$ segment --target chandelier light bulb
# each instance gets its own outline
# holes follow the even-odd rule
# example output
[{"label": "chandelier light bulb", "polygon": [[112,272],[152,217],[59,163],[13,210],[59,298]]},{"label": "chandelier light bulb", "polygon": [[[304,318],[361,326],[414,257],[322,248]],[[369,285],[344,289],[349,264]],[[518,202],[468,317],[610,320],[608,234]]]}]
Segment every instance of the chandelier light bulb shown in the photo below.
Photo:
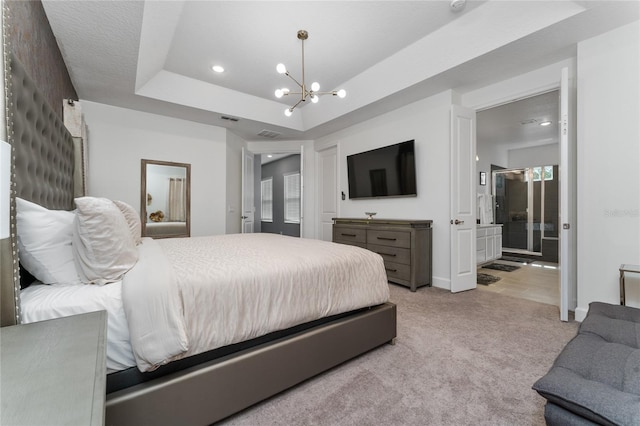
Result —
[{"label": "chandelier light bulb", "polygon": [[346,91],[343,89],[341,89],[337,91],[337,96],[340,98],[345,98],[346,96]]},{"label": "chandelier light bulb", "polygon": [[277,72],[281,74],[286,74],[287,70],[285,65],[281,63],[279,63],[276,68]]},{"label": "chandelier light bulb", "polygon": [[318,103],[319,99],[319,96],[315,95],[312,95],[311,98],[312,103]]},{"label": "chandelier light bulb", "polygon": [[281,89],[276,89],[275,91],[275,95],[278,99],[279,98],[283,97],[284,93],[285,92]]},{"label": "chandelier light bulb", "polygon": [[319,91],[320,90],[320,86],[318,82],[313,82],[311,86],[311,90],[315,92]]},{"label": "chandelier light bulb", "polygon": [[292,114],[292,112],[290,108],[287,108],[284,113],[285,113],[285,116],[290,117]]}]

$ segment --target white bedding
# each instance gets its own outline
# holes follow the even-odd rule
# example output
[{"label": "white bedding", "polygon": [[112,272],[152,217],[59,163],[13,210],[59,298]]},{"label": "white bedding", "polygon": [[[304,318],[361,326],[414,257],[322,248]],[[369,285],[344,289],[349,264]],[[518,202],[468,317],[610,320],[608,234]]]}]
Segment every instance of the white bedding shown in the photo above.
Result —
[{"label": "white bedding", "polygon": [[[117,370],[136,364],[141,371],[149,371],[170,361],[252,338],[323,317],[383,303],[390,297],[382,258],[373,252],[350,246],[271,234],[234,234],[230,235],[154,240],[145,237],[139,248],[139,261],[125,276],[122,282],[101,286],[31,286],[21,292],[24,320],[34,321],[99,309],[107,309],[109,313],[108,348],[108,369]],[[132,339],[128,354],[125,345],[112,349],[110,341],[125,339],[125,334]],[[54,300],[70,307],[47,307],[47,300]],[[114,329],[124,324],[124,331]],[[53,309],[55,313],[41,313]]]},{"label": "white bedding", "polygon": [[107,372],[118,371],[136,365],[131,346],[128,326],[122,303],[121,290],[121,280],[104,286],[77,284],[65,284],[47,285],[34,283],[20,292],[21,305],[21,316],[23,324],[101,310],[106,310],[108,314],[107,337],[107,358],[106,362]]},{"label": "white bedding", "polygon": [[[137,332],[130,326],[132,345],[139,368],[143,371],[151,370],[162,363],[241,341],[323,317],[386,302],[390,295],[382,258],[373,252],[360,248],[321,241],[282,236],[273,234],[231,234],[217,236],[154,240],[145,239],[144,244],[151,243],[161,246],[166,259],[149,259],[141,252],[139,263],[123,279],[124,305],[129,323],[148,321],[155,324],[166,323],[166,327],[141,327]],[[163,295],[164,291],[173,292],[176,287],[161,282],[158,273],[151,282],[138,279],[129,281],[137,268],[150,268],[144,264],[153,265],[171,264],[176,277],[180,300],[176,301]],[[176,337],[173,348],[165,345],[174,335],[163,334],[169,328],[186,331],[188,349],[178,355],[183,340]],[[152,332],[164,344],[159,348],[146,336]],[[184,328],[175,323],[184,319]],[[148,360],[144,354],[154,354]],[[136,299],[135,305],[127,302]]]}]

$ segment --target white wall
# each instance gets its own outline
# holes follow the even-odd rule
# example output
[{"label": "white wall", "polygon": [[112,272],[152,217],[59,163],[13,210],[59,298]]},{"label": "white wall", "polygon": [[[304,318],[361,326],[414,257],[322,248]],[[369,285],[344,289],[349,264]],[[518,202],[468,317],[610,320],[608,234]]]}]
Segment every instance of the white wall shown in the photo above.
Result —
[{"label": "white wall", "polygon": [[578,71],[577,75],[578,103],[577,111],[578,199],[578,250],[577,254],[578,304],[576,319],[582,320],[591,301],[619,303],[618,269],[621,263],[640,264],[640,130],[639,126],[640,108],[640,20],[636,22],[578,44],[577,57]]},{"label": "white wall", "polygon": [[508,150],[508,168],[524,168],[533,166],[558,165],[560,161],[560,155],[559,144],[556,143],[526,148],[514,149]]},{"label": "white wall", "polygon": [[348,194],[348,185],[346,156],[356,153],[414,139],[416,154],[417,197],[347,200],[339,202],[338,212],[340,217],[365,218],[365,212],[377,212],[376,218],[420,219],[433,219],[433,276],[434,286],[450,289],[449,197],[450,111],[454,94],[450,91],[446,91],[322,138],[316,141],[316,151],[334,145],[339,147],[338,165],[340,186],[337,191]]},{"label": "white wall", "polygon": [[[491,164],[506,168],[508,167],[508,151],[504,145],[496,145],[489,143],[484,143],[478,139],[476,152],[479,160],[476,162],[477,176],[477,193],[482,194],[491,194]],[[479,180],[479,172],[486,172],[486,185],[480,185]]]},{"label": "white wall", "polygon": [[82,101],[82,108],[88,129],[88,144],[89,162],[88,191],[89,195],[121,200],[130,204],[139,211],[140,199],[141,159],[172,161],[191,164],[191,232],[193,236],[203,235],[224,234],[226,230],[226,181],[227,177],[226,130],[222,128],[86,101]]}]

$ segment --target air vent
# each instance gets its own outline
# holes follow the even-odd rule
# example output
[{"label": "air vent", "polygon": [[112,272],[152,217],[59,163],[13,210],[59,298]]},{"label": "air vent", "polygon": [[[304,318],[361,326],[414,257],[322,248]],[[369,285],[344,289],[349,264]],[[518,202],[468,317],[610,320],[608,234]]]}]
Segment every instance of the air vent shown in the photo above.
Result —
[{"label": "air vent", "polygon": [[226,116],[222,116],[220,117],[223,121],[224,120],[235,122],[238,122],[239,120],[238,118]]},{"label": "air vent", "polygon": [[269,130],[265,130],[267,129],[261,131],[256,135],[267,138],[274,139],[281,135],[282,134],[274,131]]},{"label": "air vent", "polygon": [[537,123],[539,121],[536,119],[529,119],[521,121],[520,120],[520,124],[523,125],[528,125]]}]

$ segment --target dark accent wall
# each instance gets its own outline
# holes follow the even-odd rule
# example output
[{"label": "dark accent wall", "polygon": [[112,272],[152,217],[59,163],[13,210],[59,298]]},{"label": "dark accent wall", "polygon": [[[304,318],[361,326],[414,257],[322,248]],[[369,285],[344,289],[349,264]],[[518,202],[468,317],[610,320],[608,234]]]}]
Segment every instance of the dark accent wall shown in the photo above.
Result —
[{"label": "dark accent wall", "polygon": [[34,80],[54,111],[62,118],[62,101],[67,98],[78,99],[76,92],[47,18],[41,1],[37,0],[27,1],[11,0],[4,2],[7,14],[5,19],[8,26],[7,33],[8,48],[14,53],[30,76]]},{"label": "dark accent wall", "polygon": [[[261,232],[268,233],[274,233],[297,237],[300,236],[300,224],[284,223],[284,175],[300,171],[300,155],[293,155],[262,165],[262,180],[271,177],[273,178],[273,222],[261,222]],[[260,185],[257,185],[258,191],[260,193]]]}]

